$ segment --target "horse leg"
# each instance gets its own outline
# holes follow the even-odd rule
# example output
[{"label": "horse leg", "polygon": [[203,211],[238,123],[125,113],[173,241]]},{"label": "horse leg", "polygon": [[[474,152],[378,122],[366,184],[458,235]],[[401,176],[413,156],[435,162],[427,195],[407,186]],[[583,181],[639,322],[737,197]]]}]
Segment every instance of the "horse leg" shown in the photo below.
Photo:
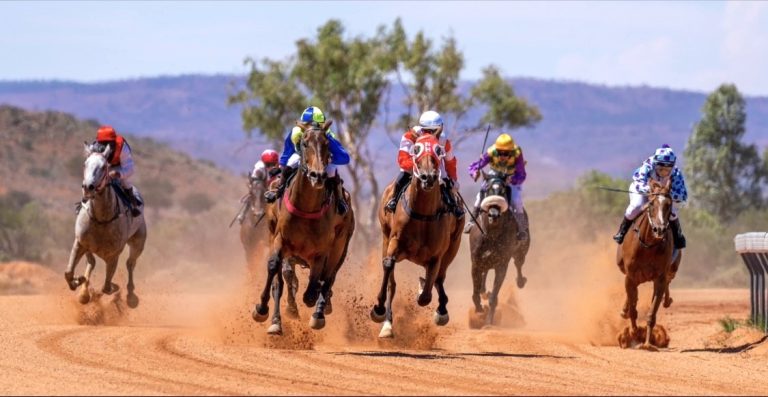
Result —
[{"label": "horse leg", "polygon": [[480,277],[480,281],[481,283],[479,287],[479,293],[481,298],[486,300],[488,299],[488,295],[486,285],[487,277],[489,269],[484,269],[486,270],[483,270]]},{"label": "horse leg", "polygon": [[391,274],[394,270],[396,261],[395,259],[395,255],[397,247],[397,239],[393,239],[388,242],[384,241],[384,253],[382,261],[383,273],[384,271],[381,287],[377,299],[377,304],[371,309],[370,316],[374,322],[379,323],[385,321],[387,311],[385,305],[385,301],[387,297],[387,289]]},{"label": "horse leg", "polygon": [[139,303],[139,298],[134,292],[135,288],[134,281],[134,272],[137,262],[137,260],[143,251],[146,237],[146,229],[142,229],[143,233],[138,233],[130,238],[128,242],[129,248],[129,256],[126,263],[128,272],[127,295],[127,305],[131,308],[136,308]]},{"label": "horse leg", "polygon": [[666,275],[664,273],[654,281],[654,292],[652,302],[652,308],[648,315],[647,322],[645,342],[640,348],[649,351],[658,351],[658,348],[651,343],[651,341],[653,330],[656,324],[657,314],[666,289]]},{"label": "horse leg", "polygon": [[284,282],[283,277],[281,272],[275,272],[276,274],[271,286],[272,294],[275,304],[272,321],[272,325],[268,329],[267,333],[271,335],[282,335],[280,307],[282,292],[283,294]]},{"label": "horse leg", "polygon": [[379,335],[379,338],[391,338],[394,336],[392,330],[393,321],[392,304],[395,295],[396,289],[396,285],[394,272],[391,272],[389,276],[388,295],[386,301],[386,320],[385,320]]},{"label": "horse leg", "polygon": [[107,265],[106,268],[106,272],[105,281],[102,290],[103,293],[107,295],[111,295],[119,291],[119,286],[113,283],[112,280],[116,271],[118,263],[118,255],[113,256],[115,257],[109,258],[105,261]]},{"label": "horse leg", "polygon": [[303,301],[307,307],[311,307],[315,306],[319,298],[321,287],[320,279],[322,271],[324,270],[327,265],[327,257],[316,257],[310,265],[310,270],[308,283],[303,296]]},{"label": "horse leg", "polygon": [[[517,271],[517,276],[516,280],[518,288],[523,289],[527,282],[527,278],[523,276],[522,271],[522,267],[525,261],[525,257],[524,256],[520,257],[514,257],[515,266]],[[504,270],[506,273],[506,265]]]},{"label": "horse leg", "polygon": [[480,270],[478,266],[473,266],[472,270],[473,288],[473,292],[472,299],[475,306],[475,313],[482,313],[483,309],[481,303],[481,294],[484,290],[483,285],[485,284],[485,280],[484,280],[486,273]]},{"label": "horse leg", "polygon": [[492,325],[494,321],[494,317],[496,308],[498,303],[498,296],[502,285],[505,278],[508,266],[508,262],[507,264],[502,264],[498,266],[494,269],[494,273],[495,273],[493,290],[489,299],[489,306],[490,310],[487,319],[487,324]]},{"label": "horse leg", "polygon": [[290,261],[284,261],[282,271],[283,278],[288,285],[287,306],[287,315],[291,318],[298,319],[299,314],[295,298],[298,286],[298,281],[295,273],[294,266]]},{"label": "horse leg", "polygon": [[426,306],[430,304],[432,299],[432,290],[435,284],[436,279],[438,275],[439,267],[438,259],[433,257],[428,263],[426,267],[426,272],[423,287],[422,285],[422,290],[418,297],[417,302],[420,306]]},{"label": "horse leg", "polygon": [[277,249],[275,249],[269,259],[267,268],[268,272],[266,283],[264,288],[260,297],[260,303],[256,304],[252,313],[252,318],[258,322],[263,322],[267,319],[269,311],[268,301],[269,302],[271,288],[274,278],[280,270],[280,266],[282,262],[281,244],[278,244]]},{"label": "horse leg", "polygon": [[436,279],[434,284],[438,294],[438,303],[439,303],[434,316],[434,321],[436,325],[441,326],[446,325],[449,321],[449,315],[447,309],[447,304],[449,300],[445,292],[443,284],[445,277],[445,271],[442,271],[440,275]]},{"label": "horse leg", "polygon": [[80,284],[85,281],[84,277],[74,278],[74,271],[79,262],[86,251],[85,247],[84,247],[75,239],[73,246],[71,250],[68,265],[64,274],[68,287],[73,291],[77,289]]},{"label": "horse leg", "polygon": [[631,327],[630,329],[632,338],[637,332],[637,311],[638,291],[637,286],[628,275],[625,279],[625,288],[627,300],[624,306],[628,308],[628,314],[630,321]]},{"label": "horse leg", "polygon": [[331,284],[330,280],[324,280],[321,285],[318,286],[319,292],[319,297],[318,295],[315,311],[311,316],[309,324],[312,329],[319,330],[325,327],[325,319],[326,297],[329,293]]},{"label": "horse leg", "polygon": [[93,269],[94,270],[96,262],[95,258],[92,253],[88,252],[86,254],[86,268],[85,273],[83,278],[84,280],[81,285],[81,290],[78,295],[78,299],[81,304],[87,304],[91,298],[89,289],[90,285],[90,280]]}]

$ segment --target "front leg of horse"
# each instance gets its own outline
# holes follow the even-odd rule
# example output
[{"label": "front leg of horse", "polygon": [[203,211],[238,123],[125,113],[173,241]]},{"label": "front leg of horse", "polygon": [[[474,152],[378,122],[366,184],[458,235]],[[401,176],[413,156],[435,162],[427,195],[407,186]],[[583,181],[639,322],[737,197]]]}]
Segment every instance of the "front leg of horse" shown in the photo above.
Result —
[{"label": "front leg of horse", "polygon": [[625,286],[626,300],[624,305],[625,311],[630,320],[630,326],[621,331],[619,335],[619,341],[620,347],[625,348],[631,347],[633,342],[636,338],[638,330],[637,325],[637,315],[638,315],[636,307],[638,298],[638,293],[637,286],[629,276],[625,276]]},{"label": "front leg of horse", "polygon": [[383,278],[380,291],[377,298],[377,304],[373,306],[370,315],[371,319],[376,323],[380,323],[386,320],[387,309],[385,305],[387,297],[387,292],[390,275],[394,270],[396,262],[394,256],[387,256],[382,259],[383,273]]},{"label": "front leg of horse", "polygon": [[265,286],[260,297],[260,303],[256,304],[252,313],[253,319],[258,322],[262,322],[266,321],[269,312],[269,308],[268,304],[270,296],[270,292],[274,278],[280,270],[280,266],[282,262],[282,252],[278,249],[269,257],[267,267],[268,274]]},{"label": "front leg of horse", "polygon": [[85,281],[85,278],[83,277],[74,278],[74,272],[77,265],[87,250],[75,239],[70,254],[68,265],[64,274],[67,284],[70,290],[75,291],[79,285]]},{"label": "front leg of horse", "polygon": [[317,302],[316,306],[315,311],[311,316],[309,324],[312,329],[319,330],[325,327],[325,319],[326,297],[329,294],[331,283],[329,280],[323,282],[320,288],[320,293]]},{"label": "front leg of horse", "polygon": [[516,280],[518,288],[523,289],[527,282],[527,278],[523,276],[522,271],[522,267],[525,261],[525,257],[517,257],[513,260],[515,261],[515,265],[517,272],[517,276]]},{"label": "front leg of horse", "polygon": [[449,316],[447,308],[448,298],[445,292],[443,284],[445,276],[441,275],[436,279],[435,283],[435,287],[438,293],[438,302],[439,304],[436,310],[434,317],[434,321],[436,325],[441,326],[446,325],[449,321]]},{"label": "front leg of horse", "polygon": [[88,252],[86,254],[86,269],[81,286],[80,292],[78,294],[78,301],[84,305],[90,302],[91,298],[90,289],[90,278],[93,270],[94,270],[96,262],[95,258],[92,253]]},{"label": "front leg of horse", "polygon": [[651,311],[649,312],[647,322],[645,342],[640,348],[649,351],[658,351],[658,348],[651,343],[651,340],[653,336],[653,331],[656,324],[657,314],[663,298],[666,288],[665,275],[663,275],[654,281],[654,292]]},{"label": "front leg of horse", "polygon": [[322,269],[325,267],[327,259],[325,256],[320,258],[315,258],[312,264],[310,264],[310,271],[308,283],[303,296],[303,302],[307,307],[311,307],[315,306],[320,296],[321,288],[320,278]]},{"label": "front leg of horse", "polygon": [[429,261],[426,267],[426,274],[423,283],[421,291],[418,297],[417,302],[419,306],[426,306],[430,304],[432,299],[432,291],[435,285],[436,278],[439,271],[439,264],[437,259],[433,259]]},{"label": "front leg of horse", "polygon": [[481,295],[484,291],[485,277],[487,274],[486,272],[482,272],[479,268],[473,266],[472,273],[473,285],[473,289],[472,300],[475,307],[475,313],[483,313],[483,309],[481,299]]},{"label": "front leg of horse", "polygon": [[491,295],[489,299],[489,308],[490,308],[487,320],[487,324],[492,325],[494,322],[494,318],[498,302],[498,297],[503,283],[506,275],[508,264],[503,264],[495,267],[495,274],[493,290]]},{"label": "front leg of horse", "polygon": [[282,272],[283,279],[284,279],[288,286],[287,305],[287,315],[291,318],[296,319],[299,317],[299,313],[295,298],[298,288],[298,280],[295,273],[294,266],[288,261],[284,261]]},{"label": "front leg of horse", "polygon": [[282,335],[281,317],[280,310],[281,297],[283,292],[284,284],[283,276],[280,272],[276,272],[276,277],[272,284],[272,294],[275,304],[271,326],[268,329],[267,333],[271,335]]},{"label": "front leg of horse", "polygon": [[112,295],[119,292],[119,286],[111,281],[114,276],[117,268],[118,262],[118,256],[115,257],[106,260],[106,272],[105,279],[102,291],[105,295]]}]

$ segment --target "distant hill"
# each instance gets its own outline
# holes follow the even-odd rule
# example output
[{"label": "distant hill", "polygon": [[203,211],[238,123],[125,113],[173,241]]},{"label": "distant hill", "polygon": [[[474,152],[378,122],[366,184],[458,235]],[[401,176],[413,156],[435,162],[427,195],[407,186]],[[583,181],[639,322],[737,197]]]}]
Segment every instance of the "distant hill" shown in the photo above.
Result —
[{"label": "distant hill", "polygon": [[[541,196],[555,190],[571,186],[575,177],[590,169],[597,169],[616,176],[625,176],[660,144],[668,143],[681,153],[706,97],[705,93],[646,87],[609,87],[580,83],[520,78],[511,80],[517,93],[541,108],[544,120],[534,128],[512,131],[525,150],[530,170],[529,196]],[[241,84],[244,77],[231,75],[190,75],[174,77],[161,77],[89,84],[53,81],[0,82],[0,102],[37,110],[56,110],[71,113],[82,118],[96,118],[132,135],[150,137],[197,157],[207,159],[239,173],[247,171],[267,143],[257,136],[249,142],[241,129],[240,108],[226,106],[226,98],[233,84]],[[768,97],[747,97],[747,141],[768,146]],[[374,147],[382,148],[377,155],[382,182],[395,176],[393,143],[382,130],[372,134]],[[482,137],[466,141],[457,148],[462,170],[481,152]],[[394,112],[402,97],[393,89]],[[481,115],[479,109],[467,115],[469,120],[476,119]]]}]

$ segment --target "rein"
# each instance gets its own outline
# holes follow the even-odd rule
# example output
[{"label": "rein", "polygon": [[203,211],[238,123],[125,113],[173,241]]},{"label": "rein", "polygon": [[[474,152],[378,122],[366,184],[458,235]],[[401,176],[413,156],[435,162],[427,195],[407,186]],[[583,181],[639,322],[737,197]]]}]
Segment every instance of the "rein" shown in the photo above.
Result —
[{"label": "rein", "polygon": [[115,198],[115,207],[114,205],[115,210],[114,215],[108,220],[104,221],[98,220],[92,212],[92,199],[89,199],[88,203],[88,207],[86,212],[91,220],[100,225],[105,225],[110,223],[114,221],[119,217],[121,212],[120,210],[119,199],[117,195],[118,194],[114,194]]}]

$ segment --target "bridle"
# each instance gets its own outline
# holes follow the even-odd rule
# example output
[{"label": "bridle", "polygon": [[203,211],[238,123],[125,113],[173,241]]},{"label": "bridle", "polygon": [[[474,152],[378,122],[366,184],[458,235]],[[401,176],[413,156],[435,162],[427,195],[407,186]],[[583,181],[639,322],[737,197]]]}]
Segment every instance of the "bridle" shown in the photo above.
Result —
[{"label": "bridle", "polygon": [[[655,197],[643,205],[642,211],[646,214],[651,231],[652,230],[662,228],[654,224],[653,219],[651,215],[651,206],[658,196],[663,196],[671,200],[671,195],[668,191],[667,193],[650,193],[646,195]],[[651,248],[656,246],[666,241],[666,232],[663,238],[656,242],[652,244],[648,244],[643,241],[639,231],[639,227],[636,223],[634,230],[637,235],[639,243],[645,248]]]},{"label": "bridle", "polygon": [[[303,147],[305,143],[304,140],[307,134],[318,132],[322,134],[325,132],[322,129],[316,126],[313,126],[305,131],[305,135],[303,135],[298,149],[298,153],[300,157],[300,164],[299,169],[306,177],[311,178],[320,178],[321,183],[328,176],[323,168],[321,175],[312,175],[312,173],[317,173],[314,171],[310,171],[307,164],[306,158]],[[313,149],[317,156],[320,156],[321,152],[320,142],[315,141]]]}]

